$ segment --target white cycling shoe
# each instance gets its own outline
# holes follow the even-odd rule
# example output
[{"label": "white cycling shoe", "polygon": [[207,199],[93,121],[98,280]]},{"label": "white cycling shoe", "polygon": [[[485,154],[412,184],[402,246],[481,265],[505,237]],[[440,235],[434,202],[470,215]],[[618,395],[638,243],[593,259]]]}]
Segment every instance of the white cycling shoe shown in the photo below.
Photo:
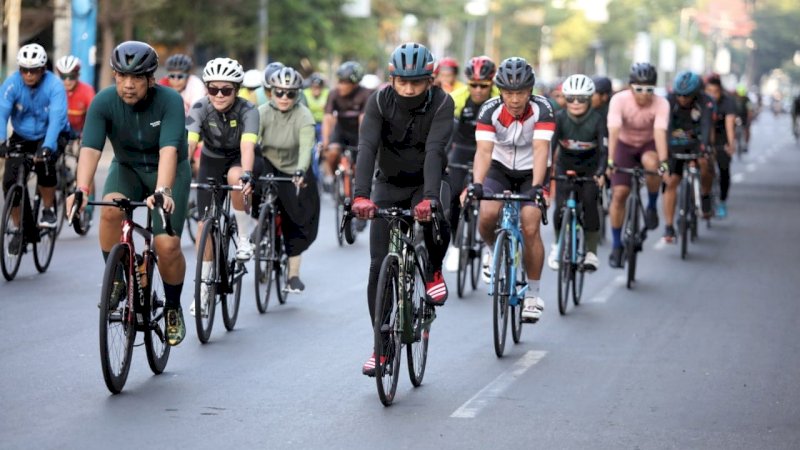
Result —
[{"label": "white cycling shoe", "polygon": [[459,249],[451,245],[448,249],[445,259],[444,263],[444,267],[447,272],[457,272],[458,268],[459,260]]},{"label": "white cycling shoe", "polygon": [[521,316],[523,322],[528,323],[536,323],[542,316],[544,308],[544,302],[540,297],[536,296],[537,297],[528,297],[524,298],[523,308]]},{"label": "white cycling shoe", "polygon": [[557,243],[552,243],[549,254],[547,260],[548,267],[553,270],[559,270],[558,253],[558,247]]}]

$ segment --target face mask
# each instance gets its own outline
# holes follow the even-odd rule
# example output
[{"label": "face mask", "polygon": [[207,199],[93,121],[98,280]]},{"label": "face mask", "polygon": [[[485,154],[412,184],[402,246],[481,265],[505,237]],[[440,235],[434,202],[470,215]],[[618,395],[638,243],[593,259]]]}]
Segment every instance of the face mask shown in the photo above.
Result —
[{"label": "face mask", "polygon": [[428,98],[429,91],[427,90],[422,93],[416,96],[412,97],[406,97],[402,96],[395,92],[395,96],[396,102],[399,107],[404,109],[413,111],[422,108],[425,104]]}]

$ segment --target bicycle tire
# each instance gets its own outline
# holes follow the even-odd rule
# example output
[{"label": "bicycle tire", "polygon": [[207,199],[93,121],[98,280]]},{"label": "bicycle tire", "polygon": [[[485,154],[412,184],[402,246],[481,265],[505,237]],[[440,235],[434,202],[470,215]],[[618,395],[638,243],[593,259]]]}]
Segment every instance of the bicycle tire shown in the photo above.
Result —
[{"label": "bicycle tire", "polygon": [[[205,219],[197,248],[197,256],[195,280],[195,291],[194,295],[196,331],[200,342],[204,344],[208,342],[212,331],[218,294],[219,262],[218,246],[215,239],[218,234],[215,229],[215,225],[209,220]],[[207,277],[203,277],[203,258],[207,246],[209,246],[211,254],[211,272]],[[208,291],[206,311],[204,316],[202,308],[202,294],[204,285]]]},{"label": "bicycle tire", "polygon": [[[99,315],[99,345],[102,371],[105,383],[110,392],[116,394],[122,391],[127,379],[130,369],[132,352],[135,336],[135,326],[130,316],[132,307],[130,295],[133,290],[130,285],[131,277],[129,247],[118,243],[112,249],[106,261],[101,292]],[[114,283],[119,280],[124,280],[126,295],[124,301],[120,300],[115,309],[111,311],[112,294],[114,290]],[[110,341],[116,351],[109,349]],[[111,331],[111,327],[117,329],[117,333]],[[120,362],[111,360],[120,357]]]},{"label": "bicycle tire", "polygon": [[[512,339],[515,344],[520,343],[523,322],[522,321],[522,310],[524,306],[524,298],[520,298],[516,305],[509,305],[510,313],[510,319],[512,335]],[[527,286],[527,273],[524,258],[522,254],[521,242],[518,242],[516,251],[521,255],[519,260],[520,264],[517,270],[516,288],[519,292],[519,286]]]},{"label": "bicycle tire", "polygon": [[606,242],[607,226],[607,216],[608,214],[605,208],[603,203],[604,189],[600,187],[600,192],[597,198],[598,216],[600,220],[599,241],[601,245]]},{"label": "bicycle tire", "polygon": [[428,257],[426,248],[422,245],[416,245],[414,261],[408,261],[413,263],[414,277],[414,287],[411,305],[411,329],[415,340],[406,345],[407,362],[410,381],[414,387],[419,387],[422,383],[426,366],[430,327],[424,325],[434,313],[433,308],[427,304],[426,300],[425,276]]},{"label": "bicycle tire", "polygon": [[147,280],[148,286],[147,312],[149,316],[149,325],[144,337],[148,365],[154,374],[160,374],[165,370],[171,349],[166,340],[166,316],[164,311],[165,297],[162,279],[155,254],[151,250],[148,260]]},{"label": "bicycle tire", "polygon": [[[37,240],[32,243],[34,264],[39,273],[44,273],[48,268],[52,260],[56,238],[57,238],[58,228],[54,229],[40,228],[36,226],[36,231],[39,235]],[[39,211],[39,205],[41,200],[37,199],[34,203],[34,212]],[[38,221],[35,213],[34,215],[34,222]]]},{"label": "bicycle tire", "polygon": [[472,204],[471,209],[470,232],[470,239],[472,246],[470,250],[471,286],[472,290],[477,290],[479,280],[480,280],[482,269],[482,259],[484,247],[484,243],[479,234],[478,229],[478,204]]},{"label": "bicycle tire", "polygon": [[690,190],[688,186],[688,181],[684,177],[679,184],[678,193],[679,202],[678,211],[678,229],[680,237],[680,255],[681,259],[686,259],[688,249],[689,233],[689,213],[688,209],[690,204]]},{"label": "bicycle tire", "polygon": [[399,263],[396,255],[387,255],[382,263],[377,287],[373,328],[374,334],[375,366],[375,373],[376,383],[379,399],[384,406],[390,406],[394,399],[399,377],[401,346],[398,329],[399,307]]},{"label": "bicycle tire", "polygon": [[197,237],[197,227],[200,220],[199,214],[197,209],[196,200],[197,199],[192,198],[188,201],[187,208],[186,223],[185,227],[192,242],[192,243],[196,243]]},{"label": "bicycle tire", "polygon": [[277,298],[280,304],[285,304],[289,295],[288,288],[288,256],[285,251],[282,237],[276,238],[277,244],[276,252],[277,257],[274,266]]},{"label": "bicycle tire", "polygon": [[[572,298],[574,307],[580,306],[584,284],[585,270],[582,268],[576,268],[573,272]],[[579,261],[583,261],[586,255],[585,231],[579,222],[576,226],[576,233],[575,246],[577,250],[577,257]]]},{"label": "bicycle tire", "polygon": [[265,206],[259,215],[258,227],[256,231],[256,248],[254,257],[255,267],[255,298],[258,311],[262,314],[266,312],[268,307],[274,275],[273,264],[275,249],[275,230],[274,221],[270,212],[270,208]]},{"label": "bicycle tire", "polygon": [[341,179],[342,175],[338,169],[333,178],[333,188],[332,192],[333,196],[335,213],[335,219],[334,223],[338,246],[343,247],[344,245],[344,239],[343,232],[339,229],[344,212],[344,203],[343,184]]},{"label": "bicycle tire", "polygon": [[510,257],[508,250],[509,240],[506,230],[501,230],[498,234],[495,246],[492,277],[493,319],[493,339],[495,352],[497,357],[502,357],[504,352],[508,321],[508,304],[510,288]]},{"label": "bicycle tire", "polygon": [[691,184],[690,208],[689,207],[690,215],[690,230],[691,242],[695,242],[698,237],[698,213],[703,210],[698,209],[697,202],[700,190],[697,179],[693,177],[692,186]]},{"label": "bicycle tire", "polygon": [[572,263],[572,241],[571,236],[572,216],[572,212],[570,208],[564,207],[562,215],[562,222],[561,230],[559,234],[558,245],[559,252],[558,259],[559,263],[558,272],[558,301],[559,315],[566,315],[572,281],[573,268]]},{"label": "bicycle tire", "polygon": [[67,194],[65,189],[59,189],[57,188],[54,193],[54,200],[53,207],[55,208],[56,216],[56,226],[54,236],[57,237],[60,235],[61,231],[66,220],[65,207],[66,209],[65,200],[68,194]]},{"label": "bicycle tire", "polygon": [[637,241],[639,237],[639,204],[637,200],[638,192],[631,192],[627,201],[625,228],[625,243],[624,243],[627,268],[627,276],[626,285],[627,289],[632,289],[635,279],[637,252]]},{"label": "bicycle tire", "polygon": [[[26,251],[26,241],[24,233],[25,221],[25,214],[21,212],[19,215],[21,221],[14,231],[10,231],[13,225],[12,210],[12,205],[18,204],[20,208],[24,208],[24,204],[27,200],[23,187],[14,185],[10,188],[5,197],[5,202],[3,206],[2,219],[2,232],[0,232],[0,249],[3,253],[0,259],[3,276],[8,281],[12,281],[15,277],[19,269],[23,253]],[[21,240],[15,256],[10,253],[10,242],[13,235],[21,235]]]},{"label": "bicycle tire", "polygon": [[242,278],[246,270],[244,264],[237,260],[236,255],[236,236],[238,236],[235,221],[228,221],[227,231],[226,232],[227,240],[224,253],[220,262],[226,264],[227,268],[226,273],[228,286],[231,288],[232,292],[222,297],[222,309],[223,323],[227,331],[233,331],[238,317],[240,303]]},{"label": "bicycle tire", "polygon": [[457,283],[457,294],[458,298],[464,298],[467,277],[472,275],[467,273],[468,267],[470,260],[469,254],[470,250],[470,242],[467,234],[468,227],[463,217],[462,217],[458,225],[455,237],[456,239],[455,246],[458,250]]}]

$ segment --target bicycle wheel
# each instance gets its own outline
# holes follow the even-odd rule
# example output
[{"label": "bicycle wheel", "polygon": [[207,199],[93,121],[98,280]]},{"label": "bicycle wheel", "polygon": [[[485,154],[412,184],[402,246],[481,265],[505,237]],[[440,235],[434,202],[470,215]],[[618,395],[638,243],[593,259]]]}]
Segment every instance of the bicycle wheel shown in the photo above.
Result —
[{"label": "bicycle wheel", "polygon": [[558,259],[559,263],[558,274],[558,302],[559,312],[562,316],[566,314],[567,307],[569,300],[569,294],[572,283],[573,266],[572,263],[572,234],[571,230],[572,222],[572,211],[568,208],[564,208],[561,230],[559,236],[559,250]]},{"label": "bicycle wheel", "polygon": [[338,244],[341,248],[344,244],[344,238],[343,233],[339,229],[344,212],[344,188],[342,180],[342,175],[340,170],[337,170],[333,180],[333,188],[332,195],[334,203],[335,215],[335,220],[334,224]]},{"label": "bicycle wheel", "polygon": [[65,209],[65,200],[67,195],[63,189],[56,188],[54,195],[54,200],[53,207],[55,208],[56,216],[56,226],[54,236],[55,237],[59,236],[66,218]]},{"label": "bicycle wheel", "polygon": [[627,270],[627,275],[626,288],[631,289],[635,280],[637,252],[637,248],[639,237],[639,211],[640,207],[638,201],[638,192],[631,192],[627,201],[624,238],[624,242]]},{"label": "bicycle wheel", "polygon": [[238,236],[235,223],[234,221],[229,221],[226,234],[227,236],[227,243],[225,246],[225,251],[220,262],[227,264],[227,283],[232,292],[223,296],[222,303],[223,322],[226,330],[231,331],[234,329],[238,316],[240,302],[242,277],[246,271],[245,265],[237,260],[235,256],[236,252],[236,236]]},{"label": "bicycle wheel", "polygon": [[[516,344],[520,343],[523,322],[522,321],[522,310],[524,306],[524,299],[520,298],[517,305],[509,305],[512,336],[512,340]],[[527,274],[524,257],[520,257],[516,275],[516,289],[518,293],[521,287],[527,285]],[[523,249],[521,242],[517,242],[517,252],[522,256]]]},{"label": "bicycle wheel", "polygon": [[478,206],[474,204],[470,207],[472,208],[469,224],[472,246],[470,250],[471,286],[473,290],[477,289],[482,270],[482,255],[484,247],[484,243],[479,234],[478,229]]},{"label": "bicycle wheel", "polygon": [[[35,228],[38,235],[38,240],[33,241],[33,250],[34,264],[38,272],[43,273],[47,270],[52,259],[58,228],[54,229]],[[34,203],[34,212],[39,211],[40,200],[38,198]],[[34,214],[34,222],[37,222],[36,214]]]},{"label": "bicycle wheel", "polygon": [[131,313],[132,305],[129,295],[133,292],[130,276],[130,258],[128,246],[116,244],[112,249],[107,259],[101,291],[99,321],[99,343],[102,371],[107,388],[114,394],[121,392],[126,381],[130,368],[132,352],[136,330]]},{"label": "bicycle wheel", "polygon": [[170,347],[166,341],[166,320],[164,311],[165,297],[162,278],[158,268],[155,254],[151,252],[148,258],[147,284],[149,321],[149,325],[144,337],[147,359],[150,368],[155,375],[164,372],[169,357]]},{"label": "bicycle wheel", "polygon": [[430,327],[430,323],[435,315],[433,308],[426,303],[425,274],[428,257],[426,248],[422,245],[417,245],[415,255],[409,258],[406,263],[414,273],[414,282],[411,300],[410,327],[405,327],[410,330],[412,339],[405,340],[406,345],[408,369],[410,380],[413,386],[417,387],[421,385],[425,373]]},{"label": "bicycle wheel", "polygon": [[605,208],[603,203],[603,199],[605,195],[603,187],[601,188],[597,200],[598,216],[600,219],[599,242],[602,246],[606,241],[607,225],[607,212]]},{"label": "bicycle wheel", "polygon": [[687,181],[684,176],[679,185],[678,194],[679,203],[678,214],[678,229],[680,236],[681,246],[680,253],[681,259],[685,259],[687,254],[689,237],[689,209],[691,202],[691,193]]},{"label": "bicycle wheel", "polygon": [[468,234],[469,226],[462,216],[459,222],[455,236],[455,246],[458,250],[457,283],[457,294],[458,298],[463,298],[467,279],[469,275],[470,253],[470,243]]},{"label": "bicycle wheel", "polygon": [[273,218],[268,207],[265,206],[261,211],[256,232],[255,267],[255,298],[258,311],[263,314],[267,311],[274,276],[273,263],[275,256],[275,228]]},{"label": "bicycle wheel", "polygon": [[276,253],[277,257],[274,263],[275,279],[277,297],[280,304],[285,304],[286,301],[289,294],[288,289],[288,256],[285,251],[282,237],[278,237],[277,242]]},{"label": "bicycle wheel", "polygon": [[375,309],[374,324],[375,375],[378,394],[381,402],[387,407],[391,404],[395,396],[399,375],[401,347],[399,327],[399,304],[401,300],[399,290],[399,263],[396,256],[388,255],[382,263],[377,287]]},{"label": "bicycle wheel", "polygon": [[[2,215],[2,233],[0,233],[0,244],[3,254],[1,259],[4,278],[8,281],[13,280],[17,274],[26,245],[24,231],[24,215],[22,212],[23,201],[26,201],[23,194],[23,188],[19,186],[12,186],[6,194]],[[17,204],[20,208],[20,221],[19,226],[14,226],[12,215],[12,205]],[[17,240],[14,246],[12,249],[12,240]]]},{"label": "bicycle wheel", "polygon": [[197,235],[197,226],[200,220],[199,214],[196,203],[196,199],[193,197],[197,194],[192,193],[187,205],[186,225],[186,229],[190,238],[192,243],[196,243]]},{"label": "bicycle wheel", "polygon": [[[212,331],[218,293],[219,265],[220,257],[216,240],[218,235],[213,224],[210,220],[206,220],[201,233],[197,253],[194,300],[195,304],[195,319],[197,335],[201,343],[207,343]],[[211,257],[204,262],[210,265],[210,270],[203,271],[204,257]],[[205,295],[205,302],[202,300]],[[202,303],[206,303],[205,308]]]},{"label": "bicycle wheel", "polygon": [[[573,272],[572,298],[574,306],[579,306],[582,297],[584,281],[585,271],[583,268],[576,268]],[[586,247],[584,230],[581,224],[576,223],[575,227],[576,229],[574,246],[577,250],[577,257],[578,261],[583,261],[586,254]]]},{"label": "bicycle wheel", "polygon": [[515,281],[511,279],[511,256],[509,253],[509,248],[510,240],[506,231],[501,231],[498,235],[495,247],[492,278],[493,306],[493,327],[494,347],[497,357],[502,357],[504,352],[505,343],[508,321],[508,308],[509,294],[511,290],[511,284]]},{"label": "bicycle wheel", "polygon": [[694,178],[690,188],[689,218],[690,238],[693,243],[698,237],[698,214],[701,210],[697,205],[697,200],[699,196],[699,182]]}]

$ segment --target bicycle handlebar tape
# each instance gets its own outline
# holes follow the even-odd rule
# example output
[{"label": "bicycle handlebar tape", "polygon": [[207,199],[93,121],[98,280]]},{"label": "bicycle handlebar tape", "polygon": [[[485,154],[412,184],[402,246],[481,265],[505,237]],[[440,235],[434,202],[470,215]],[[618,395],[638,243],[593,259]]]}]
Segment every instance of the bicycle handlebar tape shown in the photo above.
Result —
[{"label": "bicycle handlebar tape", "polygon": [[81,227],[78,211],[83,201],[83,196],[84,194],[82,190],[78,189],[74,192],[74,197],[73,206],[69,214],[69,220],[74,230],[77,234],[81,235],[85,234],[84,230]]}]

